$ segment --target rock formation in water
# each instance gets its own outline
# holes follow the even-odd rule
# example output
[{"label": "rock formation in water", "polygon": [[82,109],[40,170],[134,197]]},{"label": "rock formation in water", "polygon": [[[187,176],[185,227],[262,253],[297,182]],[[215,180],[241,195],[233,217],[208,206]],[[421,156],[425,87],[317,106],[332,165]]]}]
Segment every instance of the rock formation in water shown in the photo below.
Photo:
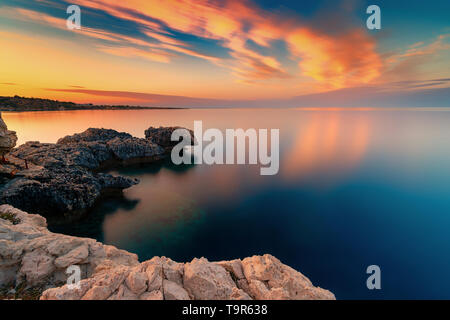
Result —
[{"label": "rock formation in water", "polygon": [[[161,146],[165,151],[165,153],[169,153],[172,149],[179,141],[172,141],[171,138],[172,132],[178,129],[182,129],[186,130],[185,128],[179,127],[149,127],[145,132],[145,137],[156,144]],[[194,134],[192,130],[188,130],[191,140],[192,146],[195,142]]]},{"label": "rock formation in water", "polygon": [[56,143],[27,142],[10,152],[9,159],[15,166],[13,175],[8,173],[7,178],[0,190],[0,203],[9,204],[23,210],[47,216],[56,214],[71,217],[77,216],[93,206],[95,202],[103,193],[113,190],[122,190],[137,184],[138,180],[98,172],[103,168],[109,166],[137,163],[151,163],[162,159],[168,156],[167,152],[172,147],[168,144],[172,131],[177,128],[160,128],[151,130],[151,134],[147,133],[145,139],[133,137],[129,134],[108,129],[96,129],[90,128],[82,133],[64,137]]},{"label": "rock formation in water", "polygon": [[16,132],[8,130],[7,126],[3,120],[0,112],[0,157],[1,155],[3,161],[1,162],[5,162],[4,159],[4,155],[11,151],[15,146],[17,141],[17,137]]},{"label": "rock formation in water", "polygon": [[[43,300],[88,299],[105,300],[122,300],[129,299],[152,300],[173,299],[177,300],[232,299],[336,299],[330,291],[313,286],[310,280],[295,270],[283,264],[272,255],[256,256],[228,261],[210,262],[206,258],[195,259],[188,263],[178,263],[164,257],[155,257],[140,264],[136,255],[96,241],[92,239],[75,237],[52,233],[47,230],[45,217],[26,213],[9,205],[1,205],[0,210],[0,285],[6,297],[20,297],[30,290],[34,290],[34,298],[39,297]],[[68,275],[64,273],[71,264],[81,267],[81,281],[78,288],[69,288],[66,283]]]}]

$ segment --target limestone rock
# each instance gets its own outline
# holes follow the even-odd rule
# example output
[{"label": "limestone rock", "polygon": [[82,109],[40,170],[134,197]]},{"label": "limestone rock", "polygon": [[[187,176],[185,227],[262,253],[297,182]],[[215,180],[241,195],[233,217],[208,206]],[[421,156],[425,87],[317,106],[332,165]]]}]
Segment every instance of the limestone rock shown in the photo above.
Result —
[{"label": "limestone rock", "polygon": [[143,293],[140,297],[140,300],[163,300],[163,295],[161,291],[157,290],[149,292],[147,292]]},{"label": "limestone rock", "polygon": [[85,300],[106,300],[112,293],[112,289],[106,286],[97,286],[95,285],[87,291],[85,295],[80,299]]},{"label": "limestone rock", "polygon": [[184,280],[183,278],[184,285],[189,293],[196,299],[201,300],[211,299],[218,300],[222,300],[229,299],[236,285],[233,281],[229,273],[222,267],[216,264],[210,263],[207,259],[204,258],[200,259],[195,259],[191,262],[186,264],[184,270]]},{"label": "limestone rock", "polygon": [[84,244],[72,250],[66,254],[55,259],[55,266],[59,268],[67,268],[68,266],[77,264],[85,262],[85,261],[89,254],[88,249],[88,244]]},{"label": "limestone rock", "polygon": [[134,271],[136,272],[131,272],[126,279],[126,283],[128,287],[134,294],[139,295],[145,292],[147,288],[148,277],[147,276],[144,272],[138,272]]},{"label": "limestone rock", "polygon": [[273,256],[266,254],[267,255],[250,257],[242,260],[242,264],[245,277],[248,282],[250,290],[250,294],[257,299],[299,299],[303,300],[316,299],[335,299],[334,295],[329,291],[313,286],[310,280],[297,271],[283,264]]},{"label": "limestone rock", "polygon": [[230,296],[229,297],[230,300],[252,300],[252,298],[243,290],[236,288],[232,288],[232,292]]},{"label": "limestone rock", "polygon": [[241,261],[238,259],[234,259],[236,260],[227,261],[223,261],[215,262],[219,265],[226,269],[230,274],[230,275],[236,279],[242,279],[245,277],[244,275]]},{"label": "limestone rock", "polygon": [[[7,213],[20,221],[14,225],[10,220],[0,219],[0,289],[19,286],[44,288],[41,300],[148,300],[171,299],[181,300],[200,299],[230,299],[234,300],[265,299],[336,299],[330,291],[313,286],[310,280],[297,271],[283,264],[272,255],[256,256],[228,261],[210,262],[206,258],[194,259],[188,263],[179,263],[165,257],[155,257],[147,261],[139,263],[136,255],[109,245],[104,245],[92,239],[74,237],[48,232],[45,218],[38,215],[32,215],[7,205],[0,205],[0,213]],[[75,288],[66,283],[69,275],[65,273],[69,265],[80,266],[81,280]]]},{"label": "limestone rock", "polygon": [[49,276],[55,269],[54,263],[54,258],[48,255],[41,247],[30,252],[25,253],[22,259],[21,267],[18,274],[19,277],[24,279],[29,285],[36,285],[42,280]]},{"label": "limestone rock", "polygon": [[[0,276],[0,287],[13,287],[24,284],[28,287],[41,286],[45,288],[54,287],[60,285],[66,281],[68,276],[65,272],[69,265],[78,265],[82,272],[81,276],[85,278],[96,272],[98,267],[108,265],[112,268],[119,266],[138,266],[137,256],[111,246],[106,246],[92,239],[74,237],[51,233],[46,227],[46,220],[42,216],[29,214],[8,205],[0,205],[0,213],[8,213],[20,221],[17,225],[0,218]],[[80,298],[77,294],[66,294],[51,292],[54,296]],[[89,283],[88,288],[92,287]]]},{"label": "limestone rock", "polygon": [[148,289],[149,291],[153,291],[160,290],[162,287],[163,278],[164,274],[163,273],[162,266],[153,264],[151,264],[146,268],[146,272],[148,279]]},{"label": "limestone rock", "polygon": [[182,286],[172,281],[168,280],[164,280],[163,282],[164,298],[167,300],[190,300],[189,294],[187,292]]}]

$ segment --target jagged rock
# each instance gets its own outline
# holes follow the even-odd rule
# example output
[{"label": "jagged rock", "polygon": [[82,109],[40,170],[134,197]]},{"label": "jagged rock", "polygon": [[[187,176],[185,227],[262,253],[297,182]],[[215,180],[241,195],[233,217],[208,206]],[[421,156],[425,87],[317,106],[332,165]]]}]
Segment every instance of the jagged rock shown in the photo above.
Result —
[{"label": "jagged rock", "polygon": [[[159,291],[162,287],[163,278],[164,276],[163,269],[162,265],[158,264],[158,262],[154,263],[152,262],[156,259],[155,258],[143,263],[143,266],[147,275],[148,279],[148,290],[151,291]],[[157,260],[160,257],[156,257]]]},{"label": "jagged rock", "polygon": [[138,265],[137,255],[110,246],[106,246],[92,239],[74,237],[51,233],[46,227],[46,220],[42,216],[29,214],[9,205],[0,205],[0,213],[7,213],[15,216],[21,222],[17,224],[0,218],[0,287],[11,286],[15,287],[23,283],[30,287],[34,286],[53,287],[64,283],[67,278],[65,272],[68,265],[78,264],[83,271],[83,277],[90,276],[100,266],[109,265],[109,269],[118,266],[129,266]]},{"label": "jagged rock", "polygon": [[329,291],[313,286],[309,279],[297,271],[283,264],[273,256],[267,254],[263,256],[256,256],[245,258],[242,262],[243,271],[250,288],[250,295],[258,299],[268,298],[269,299],[299,299],[303,300],[316,299],[334,299],[334,295]]},{"label": "jagged rock", "polygon": [[[116,292],[110,296],[107,300],[137,300],[139,299],[138,295],[137,295],[130,290],[125,284],[121,284]],[[94,298],[86,297],[85,300],[103,300]]]},{"label": "jagged rock", "polygon": [[89,254],[88,247],[86,244],[83,244],[78,247],[72,250],[66,254],[55,259],[54,263],[57,268],[66,268],[71,265],[82,264],[84,263],[87,258]]},{"label": "jagged rock", "polygon": [[[157,257],[133,267],[116,267],[97,273],[88,278],[81,281],[81,287],[91,286],[89,290],[81,299],[133,300],[137,299],[144,300],[158,299],[175,300],[211,300],[244,300],[259,299],[263,300],[272,299],[335,299],[334,295],[329,291],[312,286],[311,282],[300,273],[284,265],[275,258],[269,255],[247,258],[246,265],[252,269],[267,269],[267,265],[275,273],[268,278],[280,279],[284,277],[283,287],[278,283],[271,284],[271,280],[259,280],[253,276],[234,281],[227,270],[217,263],[211,262],[204,258],[196,259],[189,263],[177,263],[165,257]],[[49,289],[42,294],[41,299],[46,300],[69,296],[70,289],[65,285],[58,288]],[[180,283],[167,279],[165,275],[180,271],[182,267],[185,279]],[[104,281],[105,273],[111,278],[121,280],[121,285],[116,281]],[[281,277],[283,272],[289,272]],[[246,282],[243,287],[240,282]]]},{"label": "jagged rock", "polygon": [[42,143],[35,141],[29,141],[12,151],[11,154],[17,158],[25,160],[29,163],[41,166],[45,168],[53,169],[58,167],[77,166],[90,169],[94,169],[99,167],[100,163],[88,146],[81,144],[70,144],[66,145],[58,144]]},{"label": "jagged rock", "polygon": [[164,280],[163,283],[163,287],[164,293],[163,295],[165,300],[190,300],[189,294],[187,292],[182,286],[172,281],[168,280]]},{"label": "jagged rock", "polygon": [[143,293],[140,297],[140,300],[163,300],[163,295],[161,291],[157,290],[149,292],[147,292]]},{"label": "jagged rock", "polygon": [[[0,212],[14,215],[20,222],[14,225],[10,220],[0,219],[0,287],[24,285],[28,287],[39,286],[44,289],[40,299],[45,300],[71,300],[75,299],[92,300],[140,300],[175,299],[179,300],[202,299],[234,299],[238,300],[259,299],[335,299],[334,295],[329,291],[313,286],[310,280],[297,271],[283,264],[272,255],[255,256],[241,260],[210,262],[206,258],[194,259],[189,263],[177,263],[166,257],[155,257],[150,260],[140,263],[135,255],[108,245],[104,245],[92,239],[72,237],[47,231],[45,218],[38,215],[32,215],[7,205],[0,205]],[[70,262],[79,265],[82,271],[82,279],[75,288],[63,283],[67,280],[66,267]]]},{"label": "jagged rock", "polygon": [[231,275],[233,277],[236,279],[244,279],[245,277],[244,275],[241,261],[237,259],[229,261],[220,261],[216,263],[221,266],[227,270]]},{"label": "jagged rock", "polygon": [[149,127],[145,132],[145,138],[162,147],[163,147],[166,153],[170,152],[171,150],[179,141],[172,141],[171,136],[174,130],[181,129],[187,130],[191,136],[191,142],[193,146],[195,142],[195,139],[193,131],[180,127],[158,127],[160,128],[153,127]]},{"label": "jagged rock", "polygon": [[136,162],[144,162],[142,161],[150,162],[161,159],[164,151],[162,147],[145,139],[131,137],[124,139],[116,138],[112,140],[108,141],[107,145],[117,159],[120,159],[126,163],[129,163],[131,159],[136,159]]},{"label": "jagged rock", "polygon": [[114,130],[110,129],[98,128],[89,128],[83,132],[62,138],[57,141],[57,144],[70,144],[84,142],[106,142],[112,140],[116,138],[123,138],[125,139],[133,137],[130,134],[122,132],[118,132]]},{"label": "jagged rock", "polygon": [[93,286],[93,287],[89,289],[85,295],[80,299],[84,300],[106,300],[112,294],[112,290],[110,287],[106,286]]},{"label": "jagged rock", "polygon": [[41,281],[51,274],[55,269],[54,261],[54,257],[47,254],[43,248],[38,248],[24,254],[22,258],[21,267],[18,273],[19,277],[23,276],[25,282],[32,286],[37,285]]},{"label": "jagged rock", "polygon": [[12,131],[8,130],[7,126],[3,120],[0,112],[0,155],[3,156],[7,153],[13,148],[15,147],[17,140],[17,136],[15,131]]},{"label": "jagged rock", "polygon": [[204,300],[208,299],[221,300],[230,299],[233,289],[237,287],[230,275],[224,268],[219,265],[211,263],[203,257],[202,259],[195,259],[190,263],[186,263],[184,270],[184,277],[183,282],[188,292],[197,300]]},{"label": "jagged rock", "polygon": [[146,273],[137,271],[133,271],[135,272],[130,272],[130,273],[126,279],[126,283],[128,287],[134,294],[139,295],[145,292],[147,288],[147,284],[148,280]]},{"label": "jagged rock", "polygon": [[161,257],[163,258],[160,258],[159,263],[162,267],[164,278],[169,280],[177,284],[182,285],[183,279],[183,275],[184,271],[183,268],[183,264],[174,262],[174,261],[165,257]]},{"label": "jagged rock", "polygon": [[162,158],[164,152],[163,148],[147,139],[142,139],[133,137],[127,133],[119,132],[109,129],[98,129],[90,128],[82,133],[71,136],[67,136],[58,140],[56,144],[33,142],[28,142],[22,145],[11,152],[12,155],[20,159],[27,160],[31,163],[52,169],[56,167],[79,166],[87,169],[94,170],[98,169],[105,163],[110,162],[114,164],[119,164],[135,158],[140,161],[154,161]]}]

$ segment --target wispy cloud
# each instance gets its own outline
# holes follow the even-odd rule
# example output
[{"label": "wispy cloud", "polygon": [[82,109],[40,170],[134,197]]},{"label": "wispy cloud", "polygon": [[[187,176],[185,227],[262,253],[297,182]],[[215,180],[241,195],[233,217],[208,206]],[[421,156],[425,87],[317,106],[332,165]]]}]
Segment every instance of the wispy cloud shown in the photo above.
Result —
[{"label": "wispy cloud", "polygon": [[429,63],[435,62],[437,56],[443,53],[450,51],[450,34],[443,34],[436,37],[435,39],[428,43],[422,41],[411,45],[405,49],[385,55],[385,68],[384,73],[386,81],[387,80],[406,78],[417,77],[420,72],[420,68],[424,68]]},{"label": "wispy cloud", "polygon": [[141,104],[147,106],[175,107],[182,106],[230,106],[234,103],[224,100],[208,99],[171,95],[164,95],[138,92],[122,91],[104,90],[84,89],[79,89],[75,88],[71,89],[45,88],[46,91],[73,93],[84,94],[90,96],[96,96],[112,98],[127,98],[130,104]]},{"label": "wispy cloud", "polygon": [[[85,8],[96,10],[123,20],[135,23],[139,27],[140,35],[126,35],[99,27],[83,26],[79,34],[99,41],[96,49],[105,53],[128,58],[141,58],[162,63],[168,63],[176,56],[181,54],[205,60],[227,69],[238,78],[249,80],[284,79],[295,77],[306,77],[318,82],[325,83],[331,88],[339,88],[369,82],[378,76],[382,65],[376,50],[374,41],[365,33],[354,29],[342,34],[329,35],[293,17],[289,17],[263,10],[249,1],[230,0],[222,2],[203,0],[191,1],[179,0],[175,1],[150,0],[144,1],[132,0],[118,3],[112,0],[80,0],[75,2]],[[46,24],[55,28],[65,29],[65,20],[46,13],[19,8],[3,10],[13,10],[17,19],[30,19],[37,23]],[[229,57],[221,57],[203,52],[183,38],[184,33],[204,40],[214,41],[230,53]],[[283,41],[290,52],[290,59],[297,62],[299,66],[299,74],[294,74],[284,66],[285,62],[275,53],[274,42]],[[256,51],[248,46],[249,40],[267,49],[266,55]],[[353,44],[358,42],[359,50],[354,50]]]},{"label": "wispy cloud", "polygon": [[[286,21],[284,17],[262,10],[250,2],[233,0],[219,3],[205,0],[195,1],[128,1],[117,7],[117,2],[109,0],[81,0],[82,5],[99,9],[121,18],[132,20],[140,24],[143,28],[151,30],[154,26],[154,20],[159,21],[162,29],[166,27],[200,37],[221,40],[224,47],[228,48],[235,59],[227,64],[237,76],[248,79],[290,78],[289,72],[282,67],[282,62],[274,55],[263,55],[249,48],[246,44],[250,40],[264,47],[270,47],[272,42],[276,40],[285,41],[292,54],[292,58],[299,61],[300,70],[304,76],[308,76],[317,81],[327,82],[331,87],[342,87],[359,83],[367,83],[378,76],[381,66],[381,62],[375,50],[375,44],[365,33],[355,31],[341,35],[329,36],[294,19]],[[354,50],[354,43],[358,43],[360,50]],[[223,66],[224,61],[215,61]]]}]

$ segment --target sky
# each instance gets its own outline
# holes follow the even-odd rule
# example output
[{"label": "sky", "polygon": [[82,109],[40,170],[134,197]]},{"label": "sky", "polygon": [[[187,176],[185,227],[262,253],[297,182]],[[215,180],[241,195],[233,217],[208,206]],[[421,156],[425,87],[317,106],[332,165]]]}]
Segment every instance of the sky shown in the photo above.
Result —
[{"label": "sky", "polygon": [[[141,105],[147,106],[252,107],[340,106],[381,107],[409,106],[420,107],[450,107],[450,0],[409,1],[323,0],[309,1],[257,0],[129,0],[125,1],[103,0],[62,1],[58,0],[1,0],[0,8],[0,95],[15,95],[63,100],[81,103]],[[381,8],[381,30],[370,30],[366,27],[367,7],[374,4]],[[67,7],[73,3],[81,7],[81,30],[67,29]]]}]

